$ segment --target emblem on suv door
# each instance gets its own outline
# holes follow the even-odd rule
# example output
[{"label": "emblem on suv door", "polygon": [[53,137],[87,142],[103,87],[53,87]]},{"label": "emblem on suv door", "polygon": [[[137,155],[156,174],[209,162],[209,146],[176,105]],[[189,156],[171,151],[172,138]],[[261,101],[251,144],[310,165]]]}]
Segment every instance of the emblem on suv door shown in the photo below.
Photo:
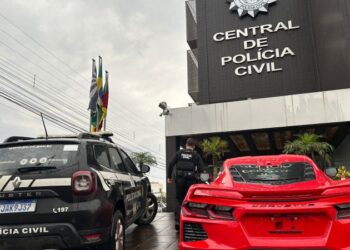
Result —
[{"label": "emblem on suv door", "polygon": [[16,176],[18,177],[14,177],[16,178],[12,181],[12,184],[14,188],[18,188],[22,182],[20,178],[21,177]]}]

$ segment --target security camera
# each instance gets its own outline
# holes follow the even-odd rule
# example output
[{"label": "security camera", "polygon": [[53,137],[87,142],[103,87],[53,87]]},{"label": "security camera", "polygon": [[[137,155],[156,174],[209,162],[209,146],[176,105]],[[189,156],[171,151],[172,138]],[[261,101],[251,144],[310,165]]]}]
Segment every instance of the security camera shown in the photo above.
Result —
[{"label": "security camera", "polygon": [[159,103],[159,108],[160,108],[164,111],[159,115],[162,116],[169,115],[170,111],[169,112],[169,108],[166,102],[163,102]]},{"label": "security camera", "polygon": [[160,104],[159,102],[159,107],[163,110],[167,109],[168,107],[167,103],[165,102],[161,102]]}]

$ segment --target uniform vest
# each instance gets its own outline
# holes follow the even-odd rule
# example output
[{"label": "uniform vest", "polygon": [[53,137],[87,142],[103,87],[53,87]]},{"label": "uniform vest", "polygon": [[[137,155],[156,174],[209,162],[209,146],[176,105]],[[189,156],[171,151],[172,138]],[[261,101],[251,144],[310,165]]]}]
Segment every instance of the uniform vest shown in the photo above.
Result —
[{"label": "uniform vest", "polygon": [[193,151],[189,150],[181,150],[179,153],[178,157],[179,157],[177,162],[176,169],[177,174],[177,178],[195,178],[196,168],[195,160],[194,158],[195,156]]}]

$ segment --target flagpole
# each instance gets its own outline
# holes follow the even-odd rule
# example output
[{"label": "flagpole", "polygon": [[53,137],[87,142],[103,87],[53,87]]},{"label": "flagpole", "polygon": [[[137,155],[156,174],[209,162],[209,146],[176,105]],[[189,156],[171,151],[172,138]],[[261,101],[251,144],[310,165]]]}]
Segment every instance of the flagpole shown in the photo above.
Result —
[{"label": "flagpole", "polygon": [[107,117],[105,117],[104,122],[104,131],[106,131]]},{"label": "flagpole", "polygon": [[98,107],[97,105],[97,109],[96,113],[97,111],[96,118],[97,118],[96,121],[96,132],[100,131],[99,130],[99,112]]},{"label": "flagpole", "polygon": [[[92,122],[93,110],[90,109],[90,115],[89,130],[90,134],[92,131]],[[95,60],[93,57],[92,62],[92,75],[94,71],[94,64]]]},{"label": "flagpole", "polygon": [[94,114],[96,112],[97,113],[96,111],[95,110],[95,112],[93,110],[91,110],[90,113],[90,125],[89,132],[92,133],[90,132],[94,132],[96,131],[92,131],[92,127],[93,129],[95,127],[93,123],[92,118],[94,115]]},{"label": "flagpole", "polygon": [[[105,70],[105,79],[106,77],[105,81],[105,85],[106,83],[108,88],[108,83],[109,79],[107,78],[109,78],[109,74],[107,70]],[[106,113],[104,119],[104,131],[106,131],[107,121],[107,106],[106,109]]]},{"label": "flagpole", "polygon": [[99,132],[99,113],[100,113],[98,109],[98,105],[97,104],[96,117],[96,131],[94,132]]},{"label": "flagpole", "polygon": [[[99,104],[97,100],[97,107],[96,111],[97,113],[96,128],[96,132],[99,132],[99,125],[100,115],[101,115],[99,111],[100,111],[99,108]],[[99,58],[99,68],[98,79],[100,75],[100,70],[102,69],[101,66],[102,57],[100,55]],[[98,88],[98,96],[99,94],[100,95],[100,91]],[[102,89],[103,87],[103,83],[101,87]],[[98,100],[100,100],[100,96],[98,98]],[[102,112],[102,109],[101,110]]]}]

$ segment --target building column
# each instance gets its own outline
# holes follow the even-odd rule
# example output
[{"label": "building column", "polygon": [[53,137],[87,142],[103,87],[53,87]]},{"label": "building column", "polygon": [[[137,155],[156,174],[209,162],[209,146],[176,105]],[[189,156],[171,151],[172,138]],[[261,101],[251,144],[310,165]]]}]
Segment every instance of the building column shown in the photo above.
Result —
[{"label": "building column", "polygon": [[[180,147],[178,138],[176,137],[166,137],[166,174],[168,171],[168,167],[170,160],[179,148]],[[176,203],[175,190],[175,184],[169,184],[167,183],[167,208],[166,212],[174,212],[175,207]]]}]

